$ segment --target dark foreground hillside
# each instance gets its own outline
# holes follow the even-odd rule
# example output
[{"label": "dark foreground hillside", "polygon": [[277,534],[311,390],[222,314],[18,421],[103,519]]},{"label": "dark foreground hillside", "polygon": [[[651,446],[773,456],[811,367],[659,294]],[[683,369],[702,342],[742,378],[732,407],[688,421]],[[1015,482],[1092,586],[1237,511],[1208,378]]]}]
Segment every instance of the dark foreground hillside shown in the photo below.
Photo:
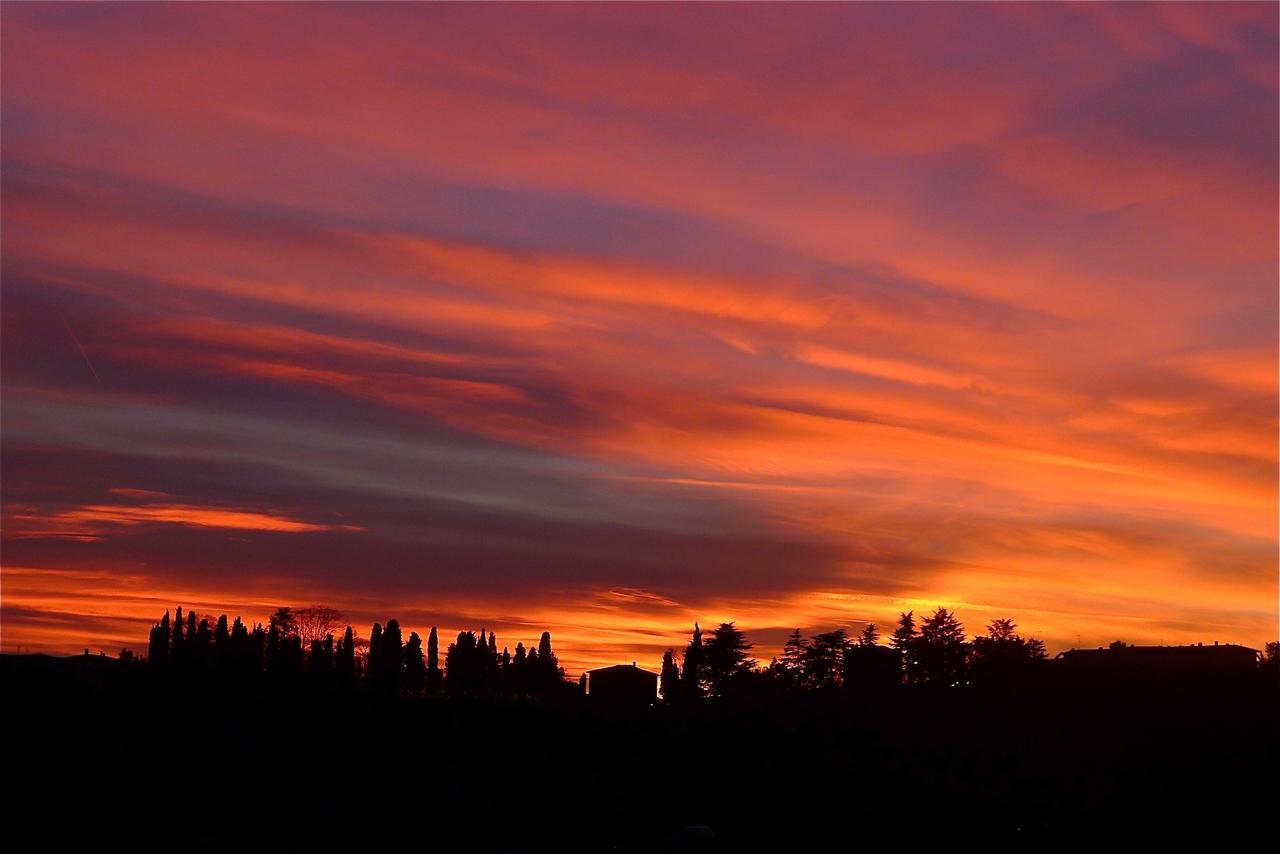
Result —
[{"label": "dark foreground hillside", "polygon": [[1000,691],[905,689],[860,697],[843,691],[755,697],[622,714],[594,709],[578,698],[559,703],[376,697],[299,682],[288,685],[260,680],[195,682],[90,658],[39,666],[7,657],[3,669],[5,759],[4,837],[19,851],[105,849],[204,851],[310,850],[485,851],[850,850],[889,845],[926,849],[974,842],[1042,846],[1201,838],[1216,845],[1273,831],[1277,802],[1277,691],[1264,680],[1206,690],[1091,694],[1066,687]]}]

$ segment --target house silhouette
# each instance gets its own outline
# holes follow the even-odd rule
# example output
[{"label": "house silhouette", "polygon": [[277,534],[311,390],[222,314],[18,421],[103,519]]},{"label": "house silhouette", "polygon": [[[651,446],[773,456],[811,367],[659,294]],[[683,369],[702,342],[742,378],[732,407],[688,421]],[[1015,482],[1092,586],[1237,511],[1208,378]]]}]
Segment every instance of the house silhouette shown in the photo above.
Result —
[{"label": "house silhouette", "polygon": [[646,707],[656,700],[657,694],[658,674],[639,668],[634,662],[630,665],[617,665],[586,671],[585,692],[594,704],[623,707]]}]

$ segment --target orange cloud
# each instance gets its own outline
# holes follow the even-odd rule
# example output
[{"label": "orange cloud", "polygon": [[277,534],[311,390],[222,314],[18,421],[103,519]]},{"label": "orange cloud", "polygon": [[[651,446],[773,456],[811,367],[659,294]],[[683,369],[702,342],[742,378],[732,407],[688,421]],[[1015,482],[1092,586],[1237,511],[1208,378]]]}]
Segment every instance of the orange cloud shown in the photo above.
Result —
[{"label": "orange cloud", "polygon": [[9,517],[11,523],[17,523],[16,529],[7,532],[7,536],[19,538],[62,537],[77,539],[96,539],[109,533],[113,526],[132,526],[148,524],[170,524],[194,527],[289,533],[305,533],[323,531],[364,531],[363,527],[343,524],[320,524],[302,521],[278,514],[231,508],[155,503],[139,505],[94,504],[52,513],[26,512],[13,513]]}]

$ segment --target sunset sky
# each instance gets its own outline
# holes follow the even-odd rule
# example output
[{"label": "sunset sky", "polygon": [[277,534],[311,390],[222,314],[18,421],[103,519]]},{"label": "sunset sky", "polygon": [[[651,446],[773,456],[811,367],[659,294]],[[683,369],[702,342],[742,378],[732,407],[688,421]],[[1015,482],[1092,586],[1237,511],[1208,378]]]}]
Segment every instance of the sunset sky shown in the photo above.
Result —
[{"label": "sunset sky", "polygon": [[3,497],[2,644],[4,652],[143,649],[150,623],[175,605],[262,621],[276,605],[334,604],[360,629],[394,615],[409,630],[497,629],[499,648],[550,630],[567,670],[634,659],[651,668],[693,625],[736,619],[767,663],[789,631],[890,624],[899,611],[954,607],[971,633],[1006,615],[1055,651],[1081,644],[1233,641],[1257,648],[1277,636],[1277,4],[719,5],[5,5],[3,9]]}]

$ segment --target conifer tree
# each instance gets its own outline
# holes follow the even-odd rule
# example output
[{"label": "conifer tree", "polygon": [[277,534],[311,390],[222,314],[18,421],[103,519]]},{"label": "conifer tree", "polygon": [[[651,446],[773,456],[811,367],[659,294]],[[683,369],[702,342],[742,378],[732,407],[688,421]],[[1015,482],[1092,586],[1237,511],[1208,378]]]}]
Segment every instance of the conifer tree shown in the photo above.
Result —
[{"label": "conifer tree", "polygon": [[722,696],[730,692],[735,682],[755,669],[756,661],[749,656],[752,646],[732,622],[724,622],[713,631],[711,638],[704,648],[705,673],[710,693],[716,696]]},{"label": "conifer tree", "polygon": [[782,658],[780,662],[781,671],[790,682],[798,685],[803,682],[804,662],[808,647],[808,643],[803,637],[798,627],[791,634],[784,645]]},{"label": "conifer tree", "polygon": [[167,609],[160,622],[151,629],[148,648],[148,660],[151,665],[160,668],[167,665],[169,657],[170,635],[170,619]]},{"label": "conifer tree", "polygon": [[427,672],[427,691],[433,695],[439,693],[442,681],[439,663],[439,647],[437,627],[433,626],[430,631],[427,646],[427,658],[426,662]]},{"label": "conifer tree", "polygon": [[345,629],[343,638],[339,641],[335,655],[334,664],[335,673],[341,680],[348,682],[355,678],[355,645],[353,629],[348,625]]},{"label": "conifer tree", "polygon": [[705,653],[700,626],[696,621],[691,639],[685,651],[683,669],[681,680],[685,695],[689,697],[698,697],[702,695],[704,689],[703,685],[705,678]]},{"label": "conifer tree", "polygon": [[1024,638],[1018,633],[1016,624],[1010,619],[996,619],[987,626],[987,635],[975,637],[971,644],[972,656],[971,667],[974,679],[986,683],[1008,683],[1027,674],[1035,663],[1044,659],[1046,655],[1043,641],[1035,638]]},{"label": "conifer tree", "polygon": [[669,649],[664,652],[662,665],[660,673],[659,689],[664,700],[670,703],[676,701],[680,694],[680,675],[678,667],[674,660],[673,650]]},{"label": "conifer tree", "polygon": [[916,648],[918,639],[913,611],[900,614],[899,622],[891,636],[890,646],[901,655],[905,681],[910,682],[916,682],[919,678],[919,666],[918,653]]},{"label": "conifer tree", "polygon": [[544,631],[540,638],[536,658],[536,667],[530,667],[536,681],[535,692],[541,695],[546,695],[561,686],[564,681],[564,673],[552,648],[550,631]]},{"label": "conifer tree", "polygon": [[841,680],[844,656],[848,643],[846,632],[842,628],[816,635],[809,641],[802,658],[802,665],[804,676],[804,684],[810,687],[824,687],[838,684]]},{"label": "conifer tree", "polygon": [[378,681],[384,669],[382,648],[383,628],[380,623],[374,623],[371,629],[367,658],[365,663],[366,675]]},{"label": "conifer tree", "polygon": [[211,634],[208,618],[200,619],[195,636],[195,642],[193,646],[193,658],[199,668],[204,668],[209,666],[211,655]]},{"label": "conifer tree", "polygon": [[952,685],[964,679],[966,667],[968,650],[963,627],[952,612],[940,607],[935,613],[922,621],[917,647],[921,678],[925,681],[937,685]]},{"label": "conifer tree", "polygon": [[411,632],[409,639],[404,651],[405,669],[405,688],[409,693],[418,694],[424,690],[426,683],[426,668],[423,654],[421,637],[415,632]]},{"label": "conifer tree", "polygon": [[173,624],[170,654],[170,660],[179,665],[185,663],[186,656],[184,631],[185,625],[181,606],[178,606]]},{"label": "conifer tree", "polygon": [[400,626],[397,620],[390,619],[383,632],[383,643],[385,676],[394,688],[398,687],[400,682],[403,668],[403,638]]}]

